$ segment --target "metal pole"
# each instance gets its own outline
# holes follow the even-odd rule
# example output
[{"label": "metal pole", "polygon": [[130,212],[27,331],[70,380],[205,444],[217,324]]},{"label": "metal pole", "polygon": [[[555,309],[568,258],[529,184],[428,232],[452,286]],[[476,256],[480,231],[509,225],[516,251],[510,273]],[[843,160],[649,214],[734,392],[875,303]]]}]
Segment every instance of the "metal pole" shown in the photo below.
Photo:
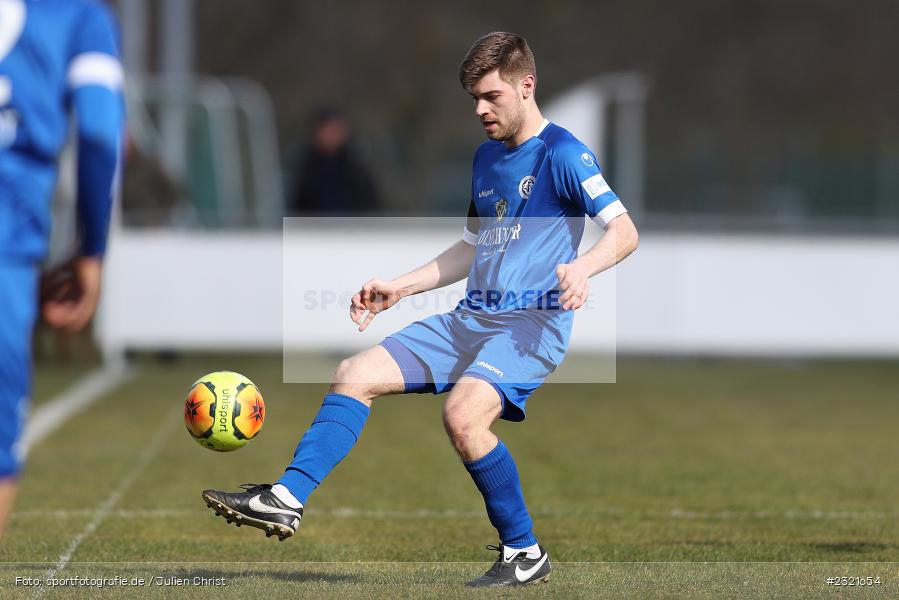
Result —
[{"label": "metal pole", "polygon": [[628,210],[638,219],[645,212],[644,191],[644,126],[645,122],[644,111],[644,103],[641,99],[621,103],[618,107],[616,113],[616,129],[620,134],[616,137],[618,162],[616,166],[617,174],[617,184]]},{"label": "metal pole", "polygon": [[[186,86],[193,69],[194,21],[194,0],[163,0],[162,4],[161,27],[159,32],[160,64],[160,74],[165,81],[182,82]],[[161,132],[165,150],[164,156],[168,166],[172,172],[184,175],[187,155],[187,110],[182,101],[177,100],[169,105],[164,105],[161,121]],[[184,97],[181,93],[175,96]]]},{"label": "metal pole", "polygon": [[148,9],[146,0],[121,0],[122,42],[123,61],[127,74],[134,76],[141,76],[147,71],[147,44],[149,29]]},{"label": "metal pole", "polygon": [[639,73],[627,72],[606,77],[609,93],[613,95],[615,106],[615,146],[614,150],[616,157],[615,174],[615,185],[625,205],[636,219],[645,213],[645,119],[646,101],[649,85],[647,79]]}]

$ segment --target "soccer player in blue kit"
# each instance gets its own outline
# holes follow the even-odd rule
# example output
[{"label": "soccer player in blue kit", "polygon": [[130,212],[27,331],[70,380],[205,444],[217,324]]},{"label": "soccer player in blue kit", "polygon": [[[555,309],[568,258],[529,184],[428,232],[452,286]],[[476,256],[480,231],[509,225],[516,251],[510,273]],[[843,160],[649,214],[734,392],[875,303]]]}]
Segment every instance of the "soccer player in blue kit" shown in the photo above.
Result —
[{"label": "soccer player in blue kit", "polygon": [[74,332],[86,326],[93,314],[99,297],[102,256],[105,250],[113,187],[124,121],[124,104],[121,92],[123,74],[118,55],[116,26],[107,8],[98,0],[0,0],[0,413],[5,417],[0,420],[0,536],[13,504],[22,463],[20,445],[31,386],[31,335],[38,308],[38,282],[40,262],[47,254],[51,200],[57,173],[57,158],[69,132],[69,118],[72,113],[77,123],[77,207],[80,232],[80,253],[69,265],[48,277],[43,288],[42,316],[52,326]]},{"label": "soccer player in blue kit", "polygon": [[[448,392],[442,416],[447,434],[485,502],[488,517],[499,533],[498,559],[484,575],[467,583],[473,587],[523,585],[548,580],[551,570],[547,551],[538,543],[524,498],[516,464],[506,446],[490,431],[496,419],[524,420],[526,399],[560,363],[567,348],[574,312],[587,301],[589,278],[617,264],[637,247],[637,232],[623,205],[604,180],[593,153],[566,130],[543,119],[535,100],[536,72],[533,55],[523,37],[497,31],[477,40],[460,67],[461,84],[474,100],[475,111],[489,139],[475,153],[469,217],[461,240],[421,268],[390,281],[372,279],[353,297],[349,315],[362,332],[376,315],[405,297],[469,278],[465,297],[454,310],[418,321],[341,363],[320,411],[298,445],[292,462],[275,485],[246,485],[244,492],[203,491],[207,504],[230,521],[249,524],[284,539],[296,532],[308,496],[353,447],[369,414],[373,398],[391,393]],[[601,239],[585,254],[576,256],[585,223],[584,214],[607,230]]]}]

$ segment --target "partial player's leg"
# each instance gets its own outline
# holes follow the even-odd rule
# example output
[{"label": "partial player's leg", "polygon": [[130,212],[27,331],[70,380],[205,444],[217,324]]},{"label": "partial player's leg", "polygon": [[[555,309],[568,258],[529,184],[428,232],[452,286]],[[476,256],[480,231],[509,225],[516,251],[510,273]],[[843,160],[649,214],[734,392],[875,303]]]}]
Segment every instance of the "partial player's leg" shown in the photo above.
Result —
[{"label": "partial player's leg", "polygon": [[208,505],[220,515],[239,526],[244,523],[265,530],[267,536],[276,535],[282,540],[294,534],[298,528],[308,496],[350,451],[357,441],[369,413],[372,400],[378,396],[403,392],[405,388],[403,374],[396,362],[382,346],[376,346],[341,362],[329,390],[317,415],[296,449],[293,460],[276,484],[247,485],[244,492],[231,493],[205,489],[203,496]]},{"label": "partial player's leg", "polygon": [[341,362],[320,410],[295,451],[294,459],[278,482],[282,485],[302,504],[330,471],[347,455],[357,441],[369,413],[372,400],[379,396],[404,392],[403,375],[393,358],[382,346],[376,346]]},{"label": "partial player's leg", "polygon": [[551,568],[546,551],[539,545],[533,531],[533,525],[526,506],[516,464],[505,445],[489,429],[502,413],[504,392],[497,385],[476,377],[464,376],[456,383],[445,403],[443,417],[445,428],[452,443],[484,499],[489,519],[498,532],[501,543],[496,549],[501,553],[496,562],[486,574],[470,582],[469,587],[520,585],[547,581]]},{"label": "partial player's leg", "polygon": [[499,440],[491,430],[492,425],[500,416],[502,409],[501,393],[489,382],[472,377],[464,376],[453,387],[444,403],[443,418],[444,427],[452,444],[464,463],[470,463],[485,456],[498,445]]},{"label": "partial player's leg", "polygon": [[36,315],[37,275],[35,267],[29,263],[0,261],[0,411],[5,416],[0,421],[0,534],[1,538],[9,515],[12,511],[18,484],[18,477],[22,467],[22,458],[19,445],[25,426],[25,419],[31,386],[31,336]]},{"label": "partial player's leg", "polygon": [[15,498],[17,491],[17,479],[13,477],[7,477],[0,480],[0,538],[2,538],[6,525],[6,523],[14,505]]}]

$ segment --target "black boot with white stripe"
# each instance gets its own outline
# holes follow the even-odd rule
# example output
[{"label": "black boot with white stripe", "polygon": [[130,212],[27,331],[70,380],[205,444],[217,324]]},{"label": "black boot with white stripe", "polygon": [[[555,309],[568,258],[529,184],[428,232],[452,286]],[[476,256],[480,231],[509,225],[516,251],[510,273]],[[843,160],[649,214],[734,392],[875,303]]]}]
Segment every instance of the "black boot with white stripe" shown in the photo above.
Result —
[{"label": "black boot with white stripe", "polygon": [[246,491],[232,493],[214,490],[204,490],[202,496],[207,505],[230,523],[234,523],[239,527],[244,524],[266,531],[267,538],[276,535],[282,541],[296,533],[303,513],[303,506],[293,507],[284,502],[273,492],[271,484],[244,484],[240,486]]},{"label": "black boot with white stripe", "polygon": [[529,585],[548,581],[552,570],[547,551],[539,545],[539,556],[529,557],[527,552],[503,546],[492,546],[488,545],[486,549],[499,551],[500,554],[493,566],[483,575],[467,583],[467,587],[497,587]]}]

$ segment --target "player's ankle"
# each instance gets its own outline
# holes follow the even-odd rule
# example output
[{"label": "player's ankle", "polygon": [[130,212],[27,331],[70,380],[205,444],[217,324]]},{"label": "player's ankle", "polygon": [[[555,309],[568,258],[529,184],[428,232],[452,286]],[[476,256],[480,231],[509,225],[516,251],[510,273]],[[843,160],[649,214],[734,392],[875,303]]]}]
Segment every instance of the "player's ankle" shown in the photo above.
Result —
[{"label": "player's ankle", "polygon": [[277,482],[271,489],[272,493],[282,502],[286,505],[292,508],[302,508],[303,504],[293,495],[287,487]]},{"label": "player's ankle", "polygon": [[519,547],[511,545],[504,545],[504,557],[507,561],[510,556],[516,555],[524,551],[529,559],[539,558],[542,553],[539,546],[536,542],[530,545]]}]

